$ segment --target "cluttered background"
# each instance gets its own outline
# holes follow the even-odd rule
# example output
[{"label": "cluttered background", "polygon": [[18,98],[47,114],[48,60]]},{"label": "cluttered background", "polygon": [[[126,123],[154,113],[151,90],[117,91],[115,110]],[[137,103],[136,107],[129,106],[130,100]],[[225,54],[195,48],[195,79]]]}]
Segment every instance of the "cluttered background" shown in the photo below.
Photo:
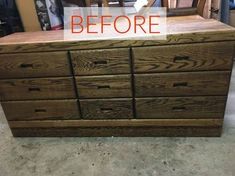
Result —
[{"label": "cluttered background", "polygon": [[[109,0],[104,1],[100,0],[0,0],[0,37],[16,32],[25,32],[45,30],[58,30],[63,29],[63,7],[76,7],[97,6],[101,6],[103,5],[115,7],[116,6],[133,6],[136,0]],[[235,0],[224,1],[218,0],[206,0],[206,3],[203,15],[204,18],[213,18],[229,24],[235,27]],[[169,0],[169,8],[183,8],[191,5],[192,1],[190,0]],[[158,3],[152,3],[152,5],[157,6],[162,6],[161,0],[156,0]]]}]

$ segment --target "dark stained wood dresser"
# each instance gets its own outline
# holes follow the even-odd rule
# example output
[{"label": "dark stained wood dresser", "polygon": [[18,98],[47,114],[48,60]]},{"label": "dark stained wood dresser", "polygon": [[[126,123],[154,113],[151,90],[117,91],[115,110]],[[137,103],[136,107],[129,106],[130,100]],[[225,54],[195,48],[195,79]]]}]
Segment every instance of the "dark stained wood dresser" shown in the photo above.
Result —
[{"label": "dark stained wood dresser", "polygon": [[229,86],[235,47],[235,29],[214,20],[206,20],[196,16],[187,17],[174,17],[168,18],[168,35],[166,41],[140,40],[126,40],[64,41],[63,36],[63,31],[24,33],[17,33],[0,39],[0,100],[13,135],[17,137],[32,136],[221,136],[223,121]]}]

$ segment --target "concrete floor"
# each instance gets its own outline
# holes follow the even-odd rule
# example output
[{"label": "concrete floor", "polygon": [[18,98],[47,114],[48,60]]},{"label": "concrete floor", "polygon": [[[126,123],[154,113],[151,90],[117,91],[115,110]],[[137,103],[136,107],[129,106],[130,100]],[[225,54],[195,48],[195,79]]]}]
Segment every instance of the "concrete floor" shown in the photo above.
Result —
[{"label": "concrete floor", "polygon": [[0,176],[107,176],[199,176],[235,176],[235,110],[234,106],[235,102],[235,71],[233,72],[229,97],[227,105],[224,128],[224,132],[221,138],[13,138],[7,124],[3,111],[0,106]]}]

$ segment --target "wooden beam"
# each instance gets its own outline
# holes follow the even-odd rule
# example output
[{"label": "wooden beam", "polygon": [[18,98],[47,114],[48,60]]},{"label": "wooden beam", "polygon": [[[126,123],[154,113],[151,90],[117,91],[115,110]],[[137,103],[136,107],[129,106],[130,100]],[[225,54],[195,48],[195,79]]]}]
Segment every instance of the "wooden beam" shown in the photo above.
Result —
[{"label": "wooden beam", "polygon": [[204,9],[206,1],[207,0],[200,0],[197,7],[197,11],[200,16],[203,16]]},{"label": "wooden beam", "polygon": [[211,4],[212,0],[206,0],[206,3],[204,9],[203,17],[209,19],[211,16]]},{"label": "wooden beam", "polygon": [[169,9],[167,15],[168,17],[173,16],[181,16],[192,15],[196,15],[197,13],[197,8],[177,8],[173,9]]}]

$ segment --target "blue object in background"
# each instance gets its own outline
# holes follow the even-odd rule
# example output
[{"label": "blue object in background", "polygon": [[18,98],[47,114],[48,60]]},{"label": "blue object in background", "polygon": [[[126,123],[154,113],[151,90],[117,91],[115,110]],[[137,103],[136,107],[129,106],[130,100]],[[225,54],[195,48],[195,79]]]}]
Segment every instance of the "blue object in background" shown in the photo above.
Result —
[{"label": "blue object in background", "polygon": [[221,21],[224,23],[228,24],[229,22],[229,14],[230,10],[229,9],[229,5],[231,0],[222,0],[221,3]]},{"label": "blue object in background", "polygon": [[234,0],[230,0],[229,7],[230,5],[230,10],[235,10],[235,4]]}]

